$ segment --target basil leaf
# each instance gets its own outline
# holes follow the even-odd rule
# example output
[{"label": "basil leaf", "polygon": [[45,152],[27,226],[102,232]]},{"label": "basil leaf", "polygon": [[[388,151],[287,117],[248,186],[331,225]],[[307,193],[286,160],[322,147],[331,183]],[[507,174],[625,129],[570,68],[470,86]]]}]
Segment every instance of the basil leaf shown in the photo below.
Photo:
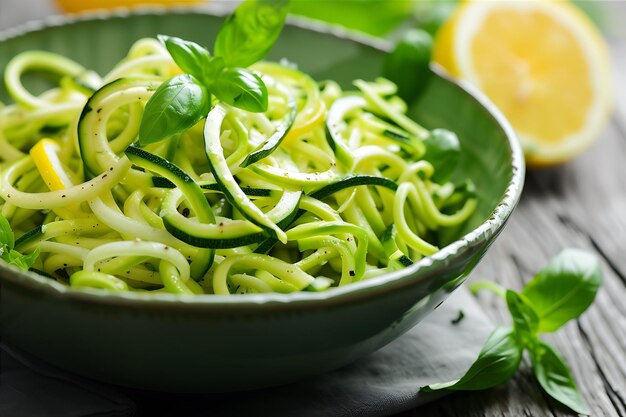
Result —
[{"label": "basil leaf", "polygon": [[4,216],[0,214],[0,247],[5,246],[10,252],[14,247],[14,234],[11,227],[9,222]]},{"label": "basil leaf", "polygon": [[544,391],[553,398],[579,414],[589,415],[590,413],[588,408],[581,396],[567,367],[560,355],[548,345],[544,343],[539,343],[530,353],[534,373]]},{"label": "basil leaf", "polygon": [[385,59],[382,72],[383,76],[396,84],[398,88],[397,95],[409,103],[415,100],[418,96],[425,88],[430,78],[429,64],[430,64],[433,42],[432,36],[423,30],[413,29],[406,32],[402,38],[397,42],[393,51]]},{"label": "basil leaf", "polygon": [[570,320],[578,317],[591,305],[602,282],[602,272],[600,263],[597,257],[590,253],[577,249],[567,249],[551,260],[547,266],[542,270],[527,284],[522,293],[532,305],[539,317],[539,332],[553,332]]},{"label": "basil leaf", "polygon": [[538,332],[539,319],[531,304],[529,302],[525,297],[511,290],[506,290],[506,299],[507,305],[512,317],[515,331],[518,338],[518,342],[523,346],[529,346],[536,338],[537,330]]},{"label": "basil leaf", "polygon": [[166,139],[191,127],[207,115],[210,108],[210,96],[206,88],[194,76],[187,74],[183,74],[172,78],[160,85],[147,103],[144,112],[139,131],[139,144],[143,146]]},{"label": "basil leaf", "polygon": [[225,68],[216,81],[212,84],[213,94],[220,100],[230,105],[252,112],[263,112],[267,110],[268,106],[268,94],[266,86],[258,75],[242,68]]},{"label": "basil leaf", "polygon": [[214,54],[223,58],[228,66],[246,67],[264,58],[280,34],[287,15],[289,0],[249,0],[243,2],[225,21],[218,34],[215,43]]},{"label": "basil leaf", "polygon": [[506,381],[511,378],[518,368],[522,357],[522,347],[520,347],[515,336],[514,330],[510,327],[504,326],[499,326],[491,333],[480,352],[478,357],[463,377],[458,380],[445,383],[432,384],[421,388],[422,391],[429,392],[442,389],[457,390],[480,390],[493,387]]},{"label": "basil leaf", "polygon": [[450,178],[458,165],[461,150],[460,143],[456,134],[448,130],[442,129],[436,129],[431,131],[429,137],[423,141],[426,148],[426,152],[423,158],[431,163],[434,168],[434,173],[431,179],[436,182],[441,183],[447,182]]},{"label": "basil leaf", "polygon": [[204,81],[204,71],[211,58],[209,51],[196,43],[179,38],[162,35],[157,35],[158,39],[167,49],[173,59],[183,72],[190,74]]},{"label": "basil leaf", "polygon": [[24,270],[29,270],[32,266],[40,254],[40,250],[37,248],[32,253],[27,255],[23,255],[15,250],[12,250],[5,255],[7,256],[2,258],[10,264],[15,265]]},{"label": "basil leaf", "polygon": [[224,69],[226,65],[222,57],[216,57],[211,59],[203,69],[203,80],[206,86],[210,89],[212,84],[216,81],[220,74]]}]

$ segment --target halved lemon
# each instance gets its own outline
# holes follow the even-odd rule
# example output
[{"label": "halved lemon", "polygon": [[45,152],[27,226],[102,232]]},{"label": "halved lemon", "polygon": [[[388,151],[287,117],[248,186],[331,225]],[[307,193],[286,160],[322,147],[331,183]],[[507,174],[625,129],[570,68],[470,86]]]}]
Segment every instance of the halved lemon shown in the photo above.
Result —
[{"label": "halved lemon", "polygon": [[581,153],[596,140],[609,119],[612,106],[612,82],[607,45],[594,25],[582,12],[569,2],[548,0],[505,1],[486,1],[477,0],[463,3],[443,26],[435,41],[433,59],[457,77],[466,80],[478,87],[495,103],[508,119],[518,134],[529,166],[542,166],[562,163]]}]

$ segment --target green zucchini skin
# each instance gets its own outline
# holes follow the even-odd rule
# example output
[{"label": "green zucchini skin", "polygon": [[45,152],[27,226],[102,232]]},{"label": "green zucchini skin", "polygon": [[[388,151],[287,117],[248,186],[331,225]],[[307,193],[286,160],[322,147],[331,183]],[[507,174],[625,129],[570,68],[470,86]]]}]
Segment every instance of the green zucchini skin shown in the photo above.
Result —
[{"label": "green zucchini skin", "polygon": [[286,136],[293,125],[297,114],[297,106],[291,99],[289,106],[289,112],[286,118],[278,127],[276,131],[265,143],[258,147],[259,148],[249,154],[240,165],[242,167],[246,167],[270,155],[280,144]]},{"label": "green zucchini skin", "polygon": [[199,234],[195,229],[189,228],[184,228],[177,224],[173,224],[169,218],[164,216],[163,220],[165,228],[175,237],[193,246],[204,248],[217,249],[226,249],[249,245],[260,242],[268,237],[267,232],[263,231],[255,233],[246,234],[232,238],[222,238],[214,236],[210,236]]},{"label": "green zucchini skin", "polygon": [[[208,233],[197,226],[181,221],[175,215],[176,205],[160,212],[165,228],[174,236],[184,242],[197,247],[213,249],[225,249],[239,247],[261,242],[272,236],[267,229],[263,229],[249,233],[240,229],[229,228],[229,224],[223,224]],[[134,146],[129,146],[125,153],[134,164],[159,175],[152,177],[153,185],[173,189],[178,188],[190,202],[193,206],[195,200],[196,206],[205,205],[198,202],[202,200],[208,205],[205,198],[198,196],[205,190],[224,192],[223,188],[217,183],[198,185],[192,178],[176,165],[156,155]],[[282,218],[277,219],[277,226],[282,227],[289,226],[297,214],[299,198],[285,213]],[[276,191],[243,187],[242,190],[248,191],[249,195],[263,197],[270,196]],[[212,223],[216,224],[214,218]]]},{"label": "green zucchini skin", "polygon": [[195,185],[199,188],[193,178],[176,165],[166,159],[146,151],[136,146],[129,146],[124,152],[131,162],[147,170],[160,174],[172,184],[177,187],[184,188],[189,188],[190,195],[192,193],[193,185]]},{"label": "green zucchini skin", "polygon": [[336,100],[329,109],[326,124],[326,140],[336,156],[338,161],[348,168],[352,166],[353,162],[353,158],[348,146],[343,139],[339,131],[339,124],[350,111],[359,108],[364,108],[367,104],[366,100],[362,97],[358,96],[348,96]]},{"label": "green zucchini skin", "polygon": [[[349,175],[333,183],[327,185],[308,195],[311,197],[320,200],[322,200],[339,191],[351,187],[366,185],[377,186],[381,186],[395,191],[398,187],[395,182],[386,178],[367,175]],[[276,238],[269,238],[260,243],[254,253],[267,254],[278,241]],[[297,219],[305,212],[299,210],[294,213],[292,220],[285,224],[280,223],[280,227],[285,230]]]},{"label": "green zucchini skin", "polygon": [[39,225],[24,234],[19,238],[15,240],[14,246],[15,250],[20,251],[27,245],[39,240],[43,235],[43,225]]},{"label": "green zucchini skin", "polygon": [[414,262],[408,257],[406,255],[402,255],[401,257],[396,260],[401,263],[404,267],[407,267],[413,265]]},{"label": "green zucchini skin", "polygon": [[387,188],[393,191],[397,190],[398,186],[395,182],[387,178],[368,175],[349,175],[333,183],[329,184],[318,190],[308,195],[314,198],[320,200],[324,199],[333,194],[346,188],[365,185],[380,186]]},{"label": "green zucchini skin", "polygon": [[[212,210],[199,185],[185,172],[179,167],[165,159],[134,146],[129,146],[124,152],[131,162],[144,169],[155,173],[163,177],[180,189],[189,202],[200,222],[207,223],[215,223],[215,219]],[[215,253],[213,248],[201,250],[198,258],[202,259],[192,269],[192,275],[194,279],[201,279],[209,269],[213,263]],[[197,246],[195,240],[187,234],[181,233],[177,236],[170,230],[171,233],[180,240],[193,246]],[[165,218],[163,224],[167,224]]]},{"label": "green zucchini skin", "polygon": [[[246,195],[256,197],[267,197],[271,196],[273,191],[269,189],[248,187],[245,186],[241,188]],[[159,188],[175,188],[174,184],[166,178],[161,176],[152,176],[152,182],[153,186]],[[219,192],[222,192],[221,188],[219,187],[217,183],[199,183],[200,187],[204,190]]]},{"label": "green zucchini skin", "polygon": [[218,186],[226,199],[231,205],[239,210],[239,212],[251,222],[260,227],[277,236],[281,241],[286,242],[286,237],[284,231],[273,222],[257,207],[250,200],[243,191],[235,179],[229,168],[224,155],[219,133],[223,121],[228,110],[223,106],[218,103],[209,113],[204,127],[203,134],[206,155],[209,162],[210,169]]},{"label": "green zucchini skin", "polygon": [[180,203],[186,196],[181,189],[171,189],[163,200],[160,213],[165,227],[173,236],[193,246],[204,248],[217,249],[233,248],[259,242],[268,236],[267,232],[255,225],[246,221],[236,220],[220,220],[209,224],[205,224],[190,220],[178,212],[178,207]]},{"label": "green zucchini skin", "polygon": [[92,95],[84,106],[79,118],[77,131],[78,135],[78,143],[81,157],[83,162],[85,177],[89,179],[93,178],[100,174],[107,167],[102,167],[97,158],[97,154],[106,153],[111,159],[116,157],[108,147],[107,138],[92,130],[95,123],[100,121],[103,101],[115,93],[123,94],[130,88],[137,88],[144,92],[146,95],[150,95],[158,81],[153,80],[126,78],[121,78],[103,86]]},{"label": "green zucchini skin", "polygon": [[[202,228],[200,224],[181,221],[180,217],[176,216],[177,204],[171,204],[166,196],[161,214],[166,229],[174,236],[184,242],[196,247],[212,249],[222,249],[233,248],[261,242],[271,236],[267,230],[252,226],[245,228],[235,222],[217,224],[211,212],[213,228]],[[176,165],[158,156],[131,145],[125,152],[132,162],[145,169],[160,175],[153,177],[153,183],[165,186],[174,190],[178,189],[190,203],[198,215],[199,210],[212,212],[203,194],[203,188],[199,185],[186,173]],[[282,226],[291,223],[297,212],[298,206],[297,201],[277,223]],[[265,196],[272,196],[272,190],[254,189],[245,186],[255,194]],[[213,189],[223,191],[217,184],[206,184],[206,189]]]},{"label": "green zucchini skin", "polygon": [[411,259],[400,251],[396,242],[397,230],[394,224],[392,224],[384,231],[380,239],[387,256],[388,262],[388,266],[394,269],[401,269],[409,266],[414,263]]}]

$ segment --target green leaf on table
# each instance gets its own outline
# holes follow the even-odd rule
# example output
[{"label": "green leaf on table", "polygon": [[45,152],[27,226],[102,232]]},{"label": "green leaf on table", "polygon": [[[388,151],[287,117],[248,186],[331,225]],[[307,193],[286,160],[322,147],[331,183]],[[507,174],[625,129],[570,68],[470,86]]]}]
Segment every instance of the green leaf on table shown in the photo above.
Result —
[{"label": "green leaf on table", "polygon": [[217,79],[212,85],[214,95],[220,100],[230,105],[252,112],[263,112],[267,110],[268,104],[268,94],[266,86],[258,75],[252,72],[242,68],[226,68],[221,73]]},{"label": "green leaf on table", "polygon": [[162,35],[158,35],[158,39],[167,49],[173,59],[183,72],[190,74],[203,81],[205,68],[209,65],[211,58],[209,51],[196,43],[179,38]]},{"label": "green leaf on table", "polygon": [[490,388],[506,381],[512,377],[518,368],[522,357],[522,348],[518,343],[513,328],[506,326],[499,326],[491,333],[480,352],[478,357],[464,376],[458,380],[442,383],[432,384],[422,388],[421,390],[427,392],[444,389],[453,390],[480,390]]},{"label": "green leaf on table", "polygon": [[431,36],[427,32],[417,29],[413,29],[406,32],[403,36],[396,44],[394,49],[386,58],[384,62],[382,74],[383,76],[396,84],[398,88],[397,94],[408,103],[413,102],[425,88],[430,77],[430,73],[429,66],[431,58],[433,41]]},{"label": "green leaf on table", "polygon": [[539,332],[552,332],[558,329],[569,320],[577,318],[591,305],[602,282],[602,272],[600,262],[596,256],[588,252],[577,249],[567,249],[552,259],[546,267],[542,270],[527,284],[522,293],[533,307],[539,318]]},{"label": "green leaf on table", "polygon": [[506,300],[508,308],[513,320],[514,329],[520,344],[526,347],[530,345],[530,343],[536,339],[536,335],[539,323],[539,319],[531,304],[529,302],[525,297],[511,290],[506,290]]},{"label": "green leaf on table", "polygon": [[426,148],[426,152],[423,158],[432,164],[434,169],[434,173],[431,179],[438,183],[444,183],[448,181],[454,172],[458,164],[460,156],[461,149],[459,140],[455,133],[445,129],[435,129],[430,132],[430,136],[423,141]]},{"label": "green leaf on table", "polygon": [[14,238],[14,234],[11,227],[9,222],[4,216],[0,214],[0,250],[6,247],[8,249],[3,249],[9,251],[13,249],[15,240]]},{"label": "green leaf on table", "polygon": [[496,283],[489,281],[480,281],[470,286],[473,292],[482,289],[490,289],[499,296],[504,296],[513,320],[513,327],[498,327],[489,337],[478,358],[466,373],[460,380],[437,384],[432,384],[421,389],[428,392],[439,389],[462,390],[475,390],[488,388],[506,381],[515,373],[524,350],[529,350],[535,375],[544,391],[555,399],[578,413],[590,414],[565,363],[555,350],[540,340],[537,334],[556,330],[569,320],[579,317],[593,301],[602,281],[602,273],[599,261],[593,254],[577,249],[568,249],[558,255],[526,285],[521,294],[511,290],[505,290]]},{"label": "green leaf on table", "polygon": [[590,413],[588,408],[581,396],[567,367],[560,355],[548,345],[544,343],[539,343],[535,348],[530,351],[532,364],[535,376],[546,393],[556,400],[565,405],[575,412],[586,415]]},{"label": "green leaf on table", "polygon": [[189,74],[183,74],[172,78],[159,86],[146,105],[140,127],[139,134],[139,144],[143,146],[166,139],[191,127],[207,115],[210,109],[210,96],[205,86],[200,83],[195,77]]},{"label": "green leaf on table", "polygon": [[278,37],[284,25],[288,10],[289,0],[249,0],[244,2],[226,19],[217,36],[215,43],[214,55],[224,58],[226,65],[236,67],[246,67],[264,58],[267,54]]}]

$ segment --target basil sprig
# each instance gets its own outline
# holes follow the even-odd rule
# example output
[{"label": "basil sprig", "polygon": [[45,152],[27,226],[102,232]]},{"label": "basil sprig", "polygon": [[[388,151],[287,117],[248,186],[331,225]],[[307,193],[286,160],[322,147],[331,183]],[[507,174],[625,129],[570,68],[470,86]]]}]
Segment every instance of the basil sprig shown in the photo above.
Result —
[{"label": "basil sprig", "polygon": [[542,389],[553,398],[577,413],[588,415],[589,411],[564,361],[557,351],[539,338],[540,333],[556,331],[570,320],[578,318],[592,303],[603,279],[600,263],[596,256],[582,250],[574,249],[567,249],[551,260],[548,265],[531,280],[520,293],[510,290],[505,290],[492,282],[478,282],[471,287],[473,291],[484,288],[488,289],[505,298],[513,322],[513,326],[499,326],[489,336],[478,357],[461,379],[443,383],[431,384],[421,389],[426,392],[444,389],[453,390],[480,390],[490,388],[506,381],[512,377],[518,368],[525,350],[529,352],[534,373]]},{"label": "basil sprig", "polygon": [[14,249],[15,241],[13,230],[5,217],[0,214],[0,258],[10,264],[15,265],[24,270],[29,270],[38,257],[40,253],[39,249],[35,249],[31,254],[24,255]]},{"label": "basil sprig", "polygon": [[163,140],[185,131],[206,117],[211,108],[211,95],[232,106],[251,112],[265,112],[268,107],[268,94],[266,86],[258,75],[244,68],[264,58],[280,34],[286,18],[289,0],[246,0],[228,17],[218,33],[214,47],[214,58],[206,48],[193,42],[174,37],[159,35],[159,39],[184,74],[173,77],[161,84],[146,104],[139,131],[139,144],[143,146]]}]

